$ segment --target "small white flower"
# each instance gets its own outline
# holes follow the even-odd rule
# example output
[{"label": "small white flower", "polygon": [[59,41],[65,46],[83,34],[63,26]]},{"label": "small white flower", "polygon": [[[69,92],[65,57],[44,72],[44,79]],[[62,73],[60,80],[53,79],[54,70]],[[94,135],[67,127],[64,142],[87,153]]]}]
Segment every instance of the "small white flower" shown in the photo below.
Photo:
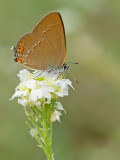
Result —
[{"label": "small white flower", "polygon": [[55,122],[57,119],[60,123],[60,120],[61,112],[56,110],[57,109],[55,109],[51,116],[50,120],[51,122]]}]

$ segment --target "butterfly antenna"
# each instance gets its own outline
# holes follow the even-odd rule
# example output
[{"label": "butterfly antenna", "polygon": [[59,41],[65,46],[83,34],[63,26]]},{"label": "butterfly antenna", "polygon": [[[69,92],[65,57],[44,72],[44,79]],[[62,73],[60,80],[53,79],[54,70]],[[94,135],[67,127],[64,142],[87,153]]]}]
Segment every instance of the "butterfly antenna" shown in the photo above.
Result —
[{"label": "butterfly antenna", "polygon": [[69,76],[68,70],[67,69],[66,74],[67,72],[67,79]]},{"label": "butterfly antenna", "polygon": [[[78,85],[79,85],[79,82],[74,75],[71,69],[69,67],[69,72],[70,70],[72,77],[73,75],[73,78]],[[69,76],[68,72],[67,73]]]},{"label": "butterfly antenna", "polygon": [[78,64],[78,62],[69,62],[67,63],[74,64]]},{"label": "butterfly antenna", "polygon": [[[78,85],[79,85],[79,82],[74,75],[72,71],[72,69],[71,71],[69,67],[71,66],[68,67],[70,72],[72,73],[70,74],[74,77],[73,78]],[[78,62],[68,62],[67,65],[68,63],[73,64],[78,64]],[[67,74],[69,77],[68,71]]]}]

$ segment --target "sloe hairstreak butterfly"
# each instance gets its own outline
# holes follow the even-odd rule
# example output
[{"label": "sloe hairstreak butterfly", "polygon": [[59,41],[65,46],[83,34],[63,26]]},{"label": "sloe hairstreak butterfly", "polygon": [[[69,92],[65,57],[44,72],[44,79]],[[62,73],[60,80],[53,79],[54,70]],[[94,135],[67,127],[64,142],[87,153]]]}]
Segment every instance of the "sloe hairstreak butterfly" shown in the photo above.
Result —
[{"label": "sloe hairstreak butterfly", "polygon": [[56,12],[52,12],[47,15],[33,28],[32,32],[26,34],[22,37],[21,37],[16,46],[16,47],[11,48],[13,49],[15,53],[14,58],[15,61],[18,62],[26,67],[27,67],[33,70],[37,70],[50,71],[51,69],[52,68],[57,69],[61,68],[64,70],[66,70],[68,68],[66,64],[65,65],[66,49],[66,42],[65,35],[64,26],[60,13]]}]

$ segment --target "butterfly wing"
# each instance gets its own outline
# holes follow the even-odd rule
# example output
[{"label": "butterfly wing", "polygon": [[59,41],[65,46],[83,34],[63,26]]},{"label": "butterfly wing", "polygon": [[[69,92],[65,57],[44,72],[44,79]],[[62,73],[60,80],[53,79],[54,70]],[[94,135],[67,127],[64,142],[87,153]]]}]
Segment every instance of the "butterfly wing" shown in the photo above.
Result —
[{"label": "butterfly wing", "polygon": [[36,33],[41,35],[42,37],[46,38],[46,39],[51,46],[53,47],[56,52],[54,56],[56,57],[56,60],[58,64],[58,66],[62,66],[64,64],[66,55],[66,43],[64,27],[63,22],[61,16],[58,12],[53,12],[49,14],[42,19],[33,29],[32,33]]},{"label": "butterfly wing", "polygon": [[51,13],[44,18],[43,19],[40,23],[35,26],[32,32],[27,34],[20,39],[17,45],[16,49],[19,53],[21,56],[19,62],[20,62],[24,65],[32,69],[45,70],[49,69],[50,66],[54,66],[56,68],[60,67],[64,64],[66,53],[64,29],[63,25],[62,20],[59,13],[53,12],[55,13]]}]

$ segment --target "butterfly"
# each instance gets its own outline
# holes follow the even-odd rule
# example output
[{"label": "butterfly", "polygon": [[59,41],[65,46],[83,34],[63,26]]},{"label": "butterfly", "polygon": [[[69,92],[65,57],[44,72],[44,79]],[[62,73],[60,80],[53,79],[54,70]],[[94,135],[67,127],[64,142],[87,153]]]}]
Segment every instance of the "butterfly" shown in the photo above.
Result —
[{"label": "butterfly", "polygon": [[16,46],[11,49],[15,52],[14,59],[15,61],[23,65],[28,68],[32,69],[33,70],[38,70],[49,71],[53,69],[56,69],[61,68],[64,70],[68,69],[67,65],[65,64],[66,52],[66,42],[64,26],[62,19],[62,18],[59,12],[52,12],[47,15],[35,26],[31,32],[26,34],[22,37],[21,37]]}]

